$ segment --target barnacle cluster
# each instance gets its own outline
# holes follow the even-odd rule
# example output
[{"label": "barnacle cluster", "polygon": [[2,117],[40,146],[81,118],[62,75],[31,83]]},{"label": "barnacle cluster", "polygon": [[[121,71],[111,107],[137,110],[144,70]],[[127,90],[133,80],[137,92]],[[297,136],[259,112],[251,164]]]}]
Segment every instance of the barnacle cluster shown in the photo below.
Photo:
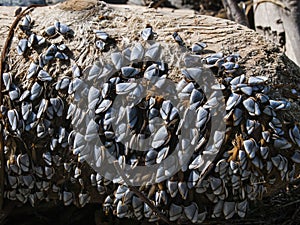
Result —
[{"label": "barnacle cluster", "polygon": [[[76,50],[67,46],[78,34],[65,24],[56,22],[39,35],[32,31],[32,19],[27,14],[20,26],[20,39],[17,44],[17,54],[27,60],[26,71],[19,71],[13,66],[3,74],[4,96],[1,108],[6,165],[5,198],[36,206],[42,200],[60,199],[66,205],[75,204],[82,207],[92,199],[87,187],[92,186],[104,197],[103,208],[108,213],[112,213],[121,218],[131,217],[152,222],[160,220],[160,216],[150,207],[150,203],[170,221],[181,223],[200,223],[212,217],[230,218],[234,216],[245,217],[250,201],[259,199],[276,184],[291,182],[297,171],[297,165],[300,161],[300,135],[298,126],[289,111],[291,104],[288,100],[272,98],[272,87],[268,83],[268,78],[263,76],[246,77],[243,73],[238,74],[240,55],[217,53],[203,57],[203,50],[207,47],[205,43],[194,43],[189,50],[178,33],[174,33],[174,45],[154,42],[156,34],[149,26],[140,33],[141,40],[119,51],[107,33],[99,30],[92,31],[96,41],[88,48],[94,48],[99,58],[88,63],[84,62],[83,52],[76,56]],[[167,77],[176,71],[179,79],[176,84]],[[131,185],[135,185],[137,190],[150,202],[145,201],[131,189]],[[86,161],[93,168],[93,172],[82,171]],[[174,62],[165,52],[179,54]],[[211,79],[210,74],[216,75],[217,79]],[[109,51],[103,58],[103,51]],[[138,151],[141,147],[148,151]]]}]

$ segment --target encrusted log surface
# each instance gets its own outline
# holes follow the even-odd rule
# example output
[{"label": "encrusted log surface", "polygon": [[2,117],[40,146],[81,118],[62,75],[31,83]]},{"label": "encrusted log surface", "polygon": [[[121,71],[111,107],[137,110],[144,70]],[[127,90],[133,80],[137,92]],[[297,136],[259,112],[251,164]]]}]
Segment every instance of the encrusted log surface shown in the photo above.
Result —
[{"label": "encrusted log surface", "polygon": [[[174,43],[172,36],[173,32],[178,32],[185,42],[186,46],[191,46],[193,42],[200,41],[205,42],[208,46],[203,55],[221,51],[225,53],[239,53],[241,56],[239,63],[241,67],[241,73],[244,72],[247,77],[261,75],[269,77],[269,81],[274,87],[273,97],[284,97],[292,100],[292,112],[298,121],[300,117],[298,99],[291,91],[291,89],[300,90],[299,79],[300,70],[284,55],[280,51],[276,46],[271,43],[266,41],[262,36],[247,28],[230,21],[206,16],[196,15],[190,10],[182,10],[160,9],[156,10],[138,6],[118,5],[108,6],[102,3],[96,7],[95,1],[91,0],[80,1],[73,0],[53,6],[39,7],[34,9],[31,13],[31,17],[35,20],[41,35],[43,28],[53,24],[55,20],[68,24],[76,33],[74,40],[81,45],[76,47],[70,43],[70,48],[78,58],[80,66],[85,67],[92,64],[101,54],[106,55],[95,50],[95,40],[90,33],[95,29],[100,29],[106,32],[117,41],[117,46],[122,48],[122,45],[128,45],[133,40],[138,40],[140,32],[149,23],[157,34],[157,42]],[[1,21],[0,34],[0,49],[2,50],[10,25],[14,19],[14,12],[17,7],[0,7],[0,17]],[[16,46],[18,39],[15,35],[9,54],[13,68],[19,68],[17,74],[21,74],[25,58],[14,58]],[[95,187],[87,187],[88,190],[92,197],[91,202],[102,203],[103,201],[102,197],[98,195]],[[92,171],[86,164],[82,169],[84,174],[88,174]],[[174,73],[170,77],[175,80],[179,79],[178,74]],[[57,43],[63,40],[58,38]],[[87,176],[83,179],[89,179]]]}]

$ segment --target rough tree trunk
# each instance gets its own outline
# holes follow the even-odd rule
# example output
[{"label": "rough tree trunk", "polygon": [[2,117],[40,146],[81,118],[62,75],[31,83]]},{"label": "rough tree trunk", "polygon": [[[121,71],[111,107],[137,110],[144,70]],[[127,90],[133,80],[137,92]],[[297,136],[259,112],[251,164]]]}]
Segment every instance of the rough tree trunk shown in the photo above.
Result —
[{"label": "rough tree trunk", "polygon": [[[300,39],[300,1],[296,0],[285,0],[281,2],[285,5],[286,9],[282,7],[270,2],[262,3],[257,6],[257,9],[254,5],[255,13],[255,26],[257,31],[265,35],[270,39],[283,46],[285,46],[285,52],[287,56],[291,59],[298,65],[300,65],[300,53],[299,49]],[[260,2],[257,0],[253,1],[256,2]]]}]

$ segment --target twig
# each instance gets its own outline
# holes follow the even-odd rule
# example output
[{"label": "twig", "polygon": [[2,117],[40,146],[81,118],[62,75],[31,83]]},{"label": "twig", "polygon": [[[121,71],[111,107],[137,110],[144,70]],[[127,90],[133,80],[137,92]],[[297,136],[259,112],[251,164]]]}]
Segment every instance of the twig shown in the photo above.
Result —
[{"label": "twig", "polygon": [[276,0],[258,0],[255,2],[255,6],[256,5],[254,10],[255,12],[259,4],[264,3],[272,3],[286,10],[290,11],[290,10],[285,4],[280,1]]},{"label": "twig", "polygon": [[167,217],[158,210],[148,198],[135,187],[130,185],[131,182],[129,181],[124,172],[121,168],[117,160],[116,162],[115,160],[114,165],[117,171],[124,181],[131,191],[135,194],[151,208],[153,212],[155,212],[159,218],[163,221],[168,224],[173,224],[173,223],[169,221]]},{"label": "twig", "polygon": [[[6,56],[9,50],[13,35],[14,35],[14,31],[16,27],[19,22],[30,9],[41,6],[45,6],[46,5],[34,4],[36,5],[31,5],[18,14],[16,18],[10,27],[9,30],[4,46],[2,50],[0,65],[0,77],[1,75],[0,82],[0,103],[3,104],[3,99],[2,92],[3,88],[2,77],[4,70],[5,63],[6,59]],[[4,169],[5,159],[4,153],[3,132],[3,128],[1,125],[0,140],[0,211],[3,207],[4,197],[4,173],[5,173]],[[2,115],[0,115],[0,118],[2,118]]]},{"label": "twig", "polygon": [[167,0],[159,0],[159,1],[155,3],[156,2],[151,2],[148,7],[151,8],[157,9],[160,5],[166,1]]},{"label": "twig", "polygon": [[245,26],[249,27],[249,24],[247,19],[245,15],[239,7],[236,1],[232,0],[222,0],[223,5],[226,10],[227,14],[227,17],[228,15],[229,19],[233,19],[236,22]]},{"label": "twig", "polygon": [[295,204],[300,203],[300,200],[295,200],[297,201],[293,201],[281,206],[280,207],[280,208],[284,208]]}]

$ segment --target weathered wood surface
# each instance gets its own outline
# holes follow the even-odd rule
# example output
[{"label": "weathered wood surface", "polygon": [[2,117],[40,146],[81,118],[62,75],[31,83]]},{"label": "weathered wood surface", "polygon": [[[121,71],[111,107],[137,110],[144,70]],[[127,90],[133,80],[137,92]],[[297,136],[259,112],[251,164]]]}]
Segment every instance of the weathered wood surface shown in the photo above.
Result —
[{"label": "weathered wood surface", "polygon": [[278,5],[270,2],[266,2],[258,5],[254,7],[255,9],[254,16],[255,14],[255,24],[256,30],[260,33],[265,35],[269,39],[275,41],[275,42],[284,46],[286,55],[292,60],[300,67],[300,55],[298,47],[300,43],[300,28],[299,24],[300,14],[300,1],[294,0],[285,0],[281,1],[283,6]]}]

